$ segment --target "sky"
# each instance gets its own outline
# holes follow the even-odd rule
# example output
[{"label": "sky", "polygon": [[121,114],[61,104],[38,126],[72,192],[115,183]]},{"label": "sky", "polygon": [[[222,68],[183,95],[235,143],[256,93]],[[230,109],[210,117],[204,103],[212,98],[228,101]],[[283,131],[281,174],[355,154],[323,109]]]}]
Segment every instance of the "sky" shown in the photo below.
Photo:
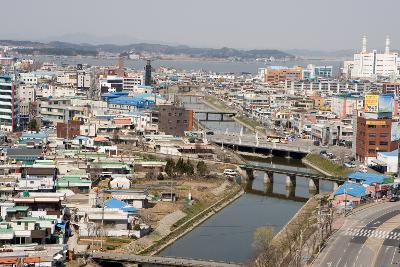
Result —
[{"label": "sky", "polygon": [[399,0],[265,0],[107,0],[1,0],[2,11],[0,33],[0,39],[37,40],[42,41],[61,40],[61,41],[126,44],[141,41],[188,45],[196,47],[229,47],[245,49],[299,49],[322,50],[361,49],[361,39],[363,34],[368,35],[368,48],[383,49],[386,35],[390,35],[393,47],[400,48],[400,41],[398,13],[400,6]]}]

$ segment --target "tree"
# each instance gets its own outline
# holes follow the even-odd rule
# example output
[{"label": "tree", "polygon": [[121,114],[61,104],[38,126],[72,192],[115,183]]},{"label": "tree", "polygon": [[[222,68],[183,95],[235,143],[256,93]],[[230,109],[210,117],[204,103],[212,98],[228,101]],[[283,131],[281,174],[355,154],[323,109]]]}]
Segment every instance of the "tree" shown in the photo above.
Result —
[{"label": "tree", "polygon": [[185,164],[182,158],[180,158],[177,162],[174,169],[176,173],[181,174],[185,173]]},{"label": "tree", "polygon": [[39,126],[36,119],[34,118],[30,120],[28,124],[28,129],[31,131],[37,131],[35,132],[39,131]]},{"label": "tree", "polygon": [[162,173],[160,172],[157,177],[157,180],[164,180],[164,177]]},{"label": "tree", "polygon": [[172,159],[168,158],[166,163],[165,170],[165,171],[169,177],[172,177],[174,173],[175,165],[174,161]]},{"label": "tree", "polygon": [[158,174],[156,172],[154,169],[150,169],[150,171],[149,169],[145,176],[145,178],[151,180],[149,179],[153,179],[156,178]]},{"label": "tree", "polygon": [[204,161],[199,161],[197,164],[196,168],[197,170],[197,174],[200,176],[204,176],[210,173],[209,172],[209,171],[206,164],[205,165]]},{"label": "tree", "polygon": [[261,252],[266,250],[269,246],[271,241],[274,236],[274,230],[272,226],[265,226],[257,228],[254,234],[253,245],[256,250],[256,251]]},{"label": "tree", "polygon": [[187,161],[184,165],[184,172],[188,175],[193,175],[194,173],[194,167],[190,160],[188,158]]}]

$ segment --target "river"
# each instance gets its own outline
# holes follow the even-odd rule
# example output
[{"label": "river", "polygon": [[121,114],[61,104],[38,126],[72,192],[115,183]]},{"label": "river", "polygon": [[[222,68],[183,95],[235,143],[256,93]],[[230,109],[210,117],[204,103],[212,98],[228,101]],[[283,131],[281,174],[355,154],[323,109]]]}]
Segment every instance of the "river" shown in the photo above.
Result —
[{"label": "river", "polygon": [[[151,63],[154,68],[163,67],[174,68],[178,70],[195,71],[204,70],[221,73],[244,73],[242,72],[256,74],[259,68],[263,68],[269,65],[280,65],[291,67],[297,65],[305,67],[309,64],[312,64],[326,66],[333,66],[334,70],[334,74],[338,74],[340,72],[340,68],[343,62],[342,60],[305,60],[297,61],[275,62],[266,64],[263,62],[258,62],[254,61],[250,62],[215,61],[209,60],[202,60],[195,59],[191,60],[155,60]],[[118,59],[101,59],[93,57],[66,57],[46,56],[40,55],[42,56],[25,56],[25,58],[34,58],[44,62],[52,62],[61,65],[61,64],[74,65],[80,63],[95,66],[108,66],[118,64]],[[135,60],[125,59],[125,67],[141,70],[144,68],[145,62],[142,60]]]},{"label": "river", "polygon": [[[244,186],[246,193],[241,197],[183,237],[162,251],[160,255],[214,260],[223,261],[229,261],[245,263],[251,261],[254,257],[253,238],[255,230],[259,227],[269,225],[274,227],[275,232],[279,231],[293,216],[302,206],[310,195],[308,184],[308,179],[301,177],[297,177],[297,183],[295,189],[288,190],[285,185],[284,175],[275,174],[272,190],[265,187],[263,180],[264,174],[259,172],[255,172],[255,179]],[[274,157],[259,159],[247,157],[246,160],[251,163],[263,165],[273,164],[301,168],[308,168],[298,159],[289,159],[281,157]],[[213,130],[223,130],[227,128],[226,122],[220,122],[211,125],[206,122],[205,124]],[[331,191],[334,185],[329,182],[321,182],[320,187],[320,191]],[[237,122],[229,122],[229,127],[233,130],[238,131],[241,127]],[[201,105],[197,101],[195,105]]]}]

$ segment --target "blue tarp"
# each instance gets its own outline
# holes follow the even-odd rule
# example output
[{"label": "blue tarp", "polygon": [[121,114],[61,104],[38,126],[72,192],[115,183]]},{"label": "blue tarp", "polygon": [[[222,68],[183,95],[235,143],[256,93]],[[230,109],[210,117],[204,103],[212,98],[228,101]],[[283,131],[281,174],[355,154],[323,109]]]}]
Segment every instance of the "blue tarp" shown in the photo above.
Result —
[{"label": "blue tarp", "polygon": [[355,172],[348,175],[349,180],[359,182],[362,184],[366,184],[371,185],[375,183],[382,184],[385,178],[388,178],[388,176],[375,174],[369,173]]},{"label": "blue tarp", "polygon": [[347,195],[350,195],[356,197],[360,197],[360,198],[365,196],[365,187],[359,184],[351,182],[346,182],[338,188],[334,193],[334,196],[341,195],[345,193],[346,190]]}]

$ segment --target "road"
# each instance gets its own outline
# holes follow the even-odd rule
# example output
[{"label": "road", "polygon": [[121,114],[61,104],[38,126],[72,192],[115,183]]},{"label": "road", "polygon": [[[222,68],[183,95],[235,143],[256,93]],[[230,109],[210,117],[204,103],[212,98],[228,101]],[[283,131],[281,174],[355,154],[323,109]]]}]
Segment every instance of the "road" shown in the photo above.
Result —
[{"label": "road", "polygon": [[348,216],[340,230],[337,231],[328,242],[326,247],[320,254],[312,266],[315,267],[375,267],[391,267],[400,265],[400,255],[399,251],[400,237],[400,204],[387,202],[370,207]]},{"label": "road", "polygon": [[257,147],[278,150],[285,150],[295,152],[301,152],[308,153],[312,151],[319,151],[321,147],[314,146],[312,141],[310,140],[297,139],[286,144],[282,143],[278,143],[268,142],[265,137],[258,137],[257,139],[255,134],[245,134],[241,135],[233,133],[228,133],[216,132],[212,135],[208,135],[207,139],[212,142],[219,143],[223,142],[225,144],[245,145],[253,147]]}]

